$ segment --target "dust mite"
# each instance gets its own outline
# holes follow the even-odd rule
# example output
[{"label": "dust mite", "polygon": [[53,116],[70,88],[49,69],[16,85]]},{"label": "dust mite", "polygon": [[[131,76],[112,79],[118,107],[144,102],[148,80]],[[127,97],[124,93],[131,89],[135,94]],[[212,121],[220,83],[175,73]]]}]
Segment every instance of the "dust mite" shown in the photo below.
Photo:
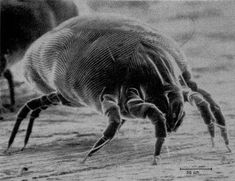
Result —
[{"label": "dust mite", "polygon": [[191,80],[191,74],[184,56],[174,41],[160,33],[157,30],[137,21],[118,17],[88,16],[83,17],[77,17],[65,22],[36,41],[28,50],[24,58],[25,68],[25,76],[29,84],[30,84],[44,95],[39,98],[31,100],[25,104],[19,112],[9,142],[7,151],[12,144],[19,127],[22,122],[30,112],[30,118],[23,149],[26,146],[33,126],[34,121],[39,115],[41,111],[53,105],[62,104],[75,107],[88,106],[107,116],[109,123],[102,136],[95,144],[85,158],[84,161],[110,141],[115,135],[116,131],[120,128],[127,118],[146,118],[150,120],[154,126],[155,130],[156,141],[153,164],[155,164],[160,155],[161,149],[168,132],[176,131],[181,124],[185,113],[183,109],[185,101],[195,105],[198,108],[211,136],[212,144],[214,146],[214,120],[219,125],[226,147],[230,150],[225,121],[224,117],[218,105],[214,102],[209,93],[198,87],[196,83]]},{"label": "dust mite", "polygon": [[4,104],[4,107],[13,110],[13,106],[15,105],[15,93],[14,89],[13,76],[9,68],[13,64],[17,62],[21,59],[25,52],[32,42],[48,31],[62,22],[68,19],[78,15],[78,11],[76,5],[72,1],[68,0],[44,0],[40,1],[30,0],[1,0],[0,4],[1,12],[1,35],[0,68],[0,76],[2,76],[8,81],[10,96],[10,104]]}]

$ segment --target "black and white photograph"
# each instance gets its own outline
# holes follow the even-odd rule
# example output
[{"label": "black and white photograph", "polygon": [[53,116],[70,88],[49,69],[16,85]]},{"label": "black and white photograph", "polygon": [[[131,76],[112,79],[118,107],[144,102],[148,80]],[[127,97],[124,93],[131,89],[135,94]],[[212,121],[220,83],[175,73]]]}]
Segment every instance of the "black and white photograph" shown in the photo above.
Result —
[{"label": "black and white photograph", "polygon": [[0,181],[42,181],[47,180],[78,181],[235,181],[235,11],[235,0],[229,0],[29,0],[0,0],[0,48]]}]

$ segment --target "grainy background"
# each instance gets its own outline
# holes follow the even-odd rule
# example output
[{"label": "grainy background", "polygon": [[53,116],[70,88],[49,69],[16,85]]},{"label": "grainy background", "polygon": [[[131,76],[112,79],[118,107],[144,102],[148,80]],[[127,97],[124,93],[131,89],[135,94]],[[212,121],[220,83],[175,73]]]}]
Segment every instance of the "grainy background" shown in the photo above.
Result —
[{"label": "grainy background", "polygon": [[[0,180],[140,180],[144,181],[153,180],[179,180],[230,181],[235,180],[235,160],[234,153],[227,153],[218,129],[216,129],[216,149],[211,149],[210,139],[202,119],[196,109],[187,104],[186,108],[187,114],[181,128],[167,139],[168,153],[166,147],[163,147],[161,165],[151,166],[153,147],[155,141],[152,125],[148,120],[129,120],[122,128],[115,140],[95,155],[84,164],[80,163],[89,149],[100,136],[107,123],[107,119],[101,115],[95,113],[88,109],[78,109],[61,106],[53,107],[42,113],[40,118],[36,121],[30,141],[25,151],[14,153],[8,156],[3,154],[15,120],[15,113],[3,113],[4,120],[0,122]],[[102,12],[115,13],[133,17],[148,23],[171,36],[181,45],[186,54],[194,75],[194,79],[204,88],[210,92],[220,105],[226,118],[230,139],[231,148],[235,150],[235,53],[235,1],[162,1],[134,3],[122,2],[86,1],[76,1],[80,8],[81,14]],[[13,70],[17,79],[16,84],[17,109],[27,100],[37,95],[25,85],[21,83],[21,76],[20,65],[16,65]],[[13,146],[12,150],[19,150],[23,145],[23,141],[28,121],[24,120]],[[6,80],[0,80],[2,102],[8,102]],[[190,174],[179,169],[186,168],[212,168],[212,170],[206,170],[194,171]],[[21,173],[23,167],[29,168]]]}]

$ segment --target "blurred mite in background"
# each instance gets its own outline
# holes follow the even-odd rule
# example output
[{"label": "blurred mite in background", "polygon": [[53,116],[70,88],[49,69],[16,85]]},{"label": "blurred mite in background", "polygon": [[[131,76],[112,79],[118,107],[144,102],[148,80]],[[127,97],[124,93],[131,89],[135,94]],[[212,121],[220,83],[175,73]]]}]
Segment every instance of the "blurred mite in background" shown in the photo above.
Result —
[{"label": "blurred mite in background", "polygon": [[0,22],[1,26],[1,35],[0,40],[1,44],[0,61],[0,78],[4,77],[8,82],[10,97],[10,104],[2,104],[0,100],[0,110],[2,106],[12,111],[14,110],[15,100],[15,96],[13,78],[12,74],[9,68],[12,65],[22,59],[25,52],[32,42],[34,41],[42,35],[56,26],[66,20],[73,17],[78,16],[78,11],[77,7],[72,0],[0,0],[1,18]]}]

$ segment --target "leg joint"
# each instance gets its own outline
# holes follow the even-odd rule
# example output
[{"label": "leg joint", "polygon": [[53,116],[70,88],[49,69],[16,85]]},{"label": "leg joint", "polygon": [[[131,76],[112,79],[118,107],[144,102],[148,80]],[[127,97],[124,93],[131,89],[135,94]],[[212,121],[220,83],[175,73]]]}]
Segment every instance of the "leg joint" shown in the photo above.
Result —
[{"label": "leg joint", "polygon": [[41,99],[42,98],[39,98],[32,100],[27,103],[26,104],[25,106],[31,110],[34,110],[42,106]]},{"label": "leg joint", "polygon": [[39,115],[41,111],[41,109],[37,109],[35,110],[31,113],[30,118],[35,118],[39,117]]},{"label": "leg joint", "polygon": [[62,102],[61,99],[57,93],[51,93],[53,94],[49,94],[47,97],[47,98],[51,103],[51,104],[55,105],[59,103],[60,102]]}]

